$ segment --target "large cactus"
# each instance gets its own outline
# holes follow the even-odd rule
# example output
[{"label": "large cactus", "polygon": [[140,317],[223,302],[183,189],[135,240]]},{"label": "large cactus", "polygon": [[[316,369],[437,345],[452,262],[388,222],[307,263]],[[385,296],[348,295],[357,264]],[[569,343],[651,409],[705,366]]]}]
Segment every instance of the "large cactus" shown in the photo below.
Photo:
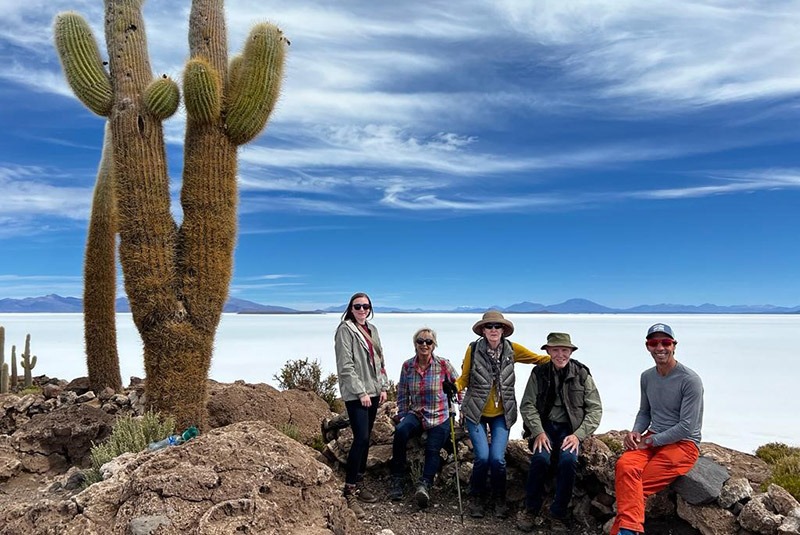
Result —
[{"label": "large cactus", "polygon": [[104,144],[96,181],[87,237],[84,270],[84,328],[87,368],[90,388],[97,393],[108,387],[118,392],[122,390],[122,385],[117,347],[115,302],[116,296],[116,239],[117,219],[113,175],[113,151],[110,126],[107,122],[105,130]]},{"label": "large cactus", "polygon": [[148,55],[140,0],[105,0],[105,34],[111,74],[106,72],[87,24],[73,12],[56,16],[55,39],[67,80],[75,93],[93,112],[109,117],[112,134],[121,261],[133,318],[143,339],[146,378],[146,396],[153,409],[174,415],[179,428],[206,424],[207,379],[211,361],[213,339],[228,292],[236,233],[236,190],[237,146],[249,141],[263,129],[280,91],[286,42],[278,28],[269,24],[256,25],[251,31],[234,76],[228,76],[227,42],[222,0],[192,0],[189,31],[190,58],[183,81],[187,115],[181,197],[183,220],[178,228],[170,212],[169,183],[162,125],[178,87],[153,78]]},{"label": "large cactus", "polygon": [[26,337],[24,353],[21,355],[20,364],[24,370],[24,386],[27,388],[32,386],[32,371],[37,362],[37,357],[30,354],[30,341],[31,335],[27,333]]}]

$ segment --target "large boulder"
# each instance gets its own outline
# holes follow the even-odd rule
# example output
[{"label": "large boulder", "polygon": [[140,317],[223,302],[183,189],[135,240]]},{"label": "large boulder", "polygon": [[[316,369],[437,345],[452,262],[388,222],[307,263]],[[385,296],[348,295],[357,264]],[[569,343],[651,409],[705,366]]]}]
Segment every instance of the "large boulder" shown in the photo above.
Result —
[{"label": "large boulder", "polygon": [[686,474],[677,478],[670,486],[688,503],[694,505],[708,504],[714,501],[719,497],[724,484],[730,477],[728,471],[719,464],[707,457],[700,456],[691,470]]},{"label": "large boulder", "polygon": [[250,384],[243,381],[237,381],[232,384],[222,384],[209,381],[209,400],[207,404],[209,415],[209,424],[212,429],[243,421],[260,420],[271,424],[277,428],[286,430],[290,426],[297,432],[299,440],[309,446],[317,440],[321,441],[320,423],[331,415],[328,404],[315,393],[296,389],[280,391],[267,384]]},{"label": "large boulder", "polygon": [[71,466],[89,466],[89,453],[93,445],[101,442],[110,435],[114,418],[99,408],[85,404],[64,406],[51,412],[34,415],[26,425],[16,431],[11,437],[11,444],[20,454],[24,454],[23,461],[24,468],[31,472],[42,472],[65,469]]},{"label": "large boulder", "polygon": [[287,437],[268,423],[250,420],[213,430],[183,445],[129,456],[109,479],[93,485],[71,498],[63,500],[44,500],[34,503],[15,503],[0,512],[0,534],[112,534],[149,533],[151,529],[162,535],[192,533],[269,533],[282,534],[363,533],[364,529],[346,505],[337,480],[330,468],[318,462],[312,450]]}]

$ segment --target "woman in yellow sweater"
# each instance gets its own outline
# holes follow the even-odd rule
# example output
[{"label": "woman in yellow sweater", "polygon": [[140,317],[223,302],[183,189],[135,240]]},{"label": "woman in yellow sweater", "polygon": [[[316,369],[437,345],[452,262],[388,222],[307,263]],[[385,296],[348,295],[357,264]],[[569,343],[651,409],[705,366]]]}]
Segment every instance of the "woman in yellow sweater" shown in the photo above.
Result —
[{"label": "woman in yellow sweater", "polygon": [[482,518],[485,514],[487,491],[487,476],[491,475],[490,487],[491,497],[495,504],[495,517],[504,518],[509,514],[506,502],[506,471],[505,452],[509,437],[509,432],[517,417],[517,403],[515,393],[515,382],[514,363],[544,364],[550,361],[550,356],[535,353],[521,345],[506,340],[514,331],[514,325],[498,311],[490,310],[471,328],[480,338],[468,345],[462,367],[462,373],[455,383],[459,391],[466,389],[461,409],[472,444],[475,458],[470,483],[471,508],[470,515],[475,518]]}]

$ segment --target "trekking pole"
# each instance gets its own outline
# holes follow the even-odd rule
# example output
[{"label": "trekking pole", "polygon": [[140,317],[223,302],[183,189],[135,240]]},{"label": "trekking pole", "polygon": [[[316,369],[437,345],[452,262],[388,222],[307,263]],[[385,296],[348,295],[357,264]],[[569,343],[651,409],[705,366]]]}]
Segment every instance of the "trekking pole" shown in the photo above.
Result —
[{"label": "trekking pole", "polygon": [[453,404],[453,395],[448,395],[449,416],[451,441],[453,448],[453,453],[456,467],[455,472],[455,477],[457,489],[459,508],[460,518],[463,526],[464,520],[462,497],[460,483],[458,458],[454,424],[455,416],[455,410]]}]

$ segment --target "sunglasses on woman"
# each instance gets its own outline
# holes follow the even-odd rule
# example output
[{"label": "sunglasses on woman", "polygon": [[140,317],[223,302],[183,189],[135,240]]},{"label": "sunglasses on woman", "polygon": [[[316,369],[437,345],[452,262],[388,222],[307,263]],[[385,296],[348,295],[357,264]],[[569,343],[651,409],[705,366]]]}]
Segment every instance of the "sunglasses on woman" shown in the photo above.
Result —
[{"label": "sunglasses on woman", "polygon": [[352,307],[355,310],[368,310],[372,307],[371,306],[370,304],[353,304]]},{"label": "sunglasses on woman", "polygon": [[484,328],[487,329],[496,329],[501,330],[505,328],[504,324],[500,323],[486,323],[488,324],[484,324]]},{"label": "sunglasses on woman", "polygon": [[435,342],[431,339],[425,339],[420,338],[416,339],[416,345],[421,345],[432,346]]}]

